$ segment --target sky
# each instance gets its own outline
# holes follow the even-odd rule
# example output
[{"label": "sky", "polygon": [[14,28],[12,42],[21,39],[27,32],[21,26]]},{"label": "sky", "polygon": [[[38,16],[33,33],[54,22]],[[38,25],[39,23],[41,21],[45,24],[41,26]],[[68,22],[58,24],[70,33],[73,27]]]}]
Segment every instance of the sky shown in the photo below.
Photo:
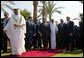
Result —
[{"label": "sky", "polygon": [[[83,13],[83,4],[82,4],[77,1],[57,1],[53,2],[57,4],[56,5],[55,7],[60,7],[60,6],[65,8],[58,9],[63,13],[61,14],[59,14],[55,12],[55,14],[54,12],[52,18],[57,21],[59,22],[61,18],[64,19],[65,23],[66,21],[66,16],[70,16],[72,21],[73,18],[76,18],[81,19],[77,17],[80,15],[79,14],[79,13]],[[19,7],[17,8],[24,10],[22,9],[26,9],[31,12],[31,16],[33,16],[33,1],[14,1],[15,5],[15,7]],[[75,25],[78,25],[79,20],[74,20]],[[9,11],[11,15],[12,13],[12,12],[8,10],[8,13]],[[3,16],[3,11],[1,16],[2,18]],[[41,3],[38,4],[41,5]],[[38,12],[38,14],[39,14],[39,13]]]}]

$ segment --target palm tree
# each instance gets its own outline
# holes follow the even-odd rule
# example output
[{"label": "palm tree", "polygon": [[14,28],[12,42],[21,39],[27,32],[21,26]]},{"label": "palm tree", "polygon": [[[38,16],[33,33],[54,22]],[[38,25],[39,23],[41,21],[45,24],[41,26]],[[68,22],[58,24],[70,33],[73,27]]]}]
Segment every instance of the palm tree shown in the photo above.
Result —
[{"label": "palm tree", "polygon": [[79,2],[83,4],[83,1],[79,1]]},{"label": "palm tree", "polygon": [[43,6],[37,6],[42,8],[39,9],[40,15],[38,16],[39,18],[42,14],[42,23],[45,19],[46,21],[46,1],[41,1],[42,5]]},{"label": "palm tree", "polygon": [[52,16],[52,14],[56,12],[60,14],[61,14],[61,11],[57,10],[64,7],[54,7],[57,5],[53,2],[55,1],[48,1],[46,5],[46,10],[48,17],[49,15],[49,20],[51,20]]},{"label": "palm tree", "polygon": [[[3,12],[6,12],[5,7],[4,6],[6,6],[8,9],[13,10],[13,7],[12,6],[14,6],[16,4],[13,1],[1,1],[1,9]],[[8,4],[8,3],[10,3]],[[11,4],[9,5],[9,4]],[[11,5],[13,5],[11,6]]]},{"label": "palm tree", "polygon": [[42,14],[43,22],[46,18],[45,19],[46,14],[46,7],[45,9],[46,3],[45,5],[46,1],[42,1],[43,5],[43,9],[42,13],[44,14]]},{"label": "palm tree", "polygon": [[33,11],[33,20],[35,21],[37,18],[37,11],[38,1],[33,1],[34,10]]},{"label": "palm tree", "polygon": [[[83,17],[83,13],[80,13],[79,17]],[[83,5],[83,1],[78,1],[81,2]]]},{"label": "palm tree", "polygon": [[[79,17],[83,17],[83,13],[79,13]],[[80,2],[82,5],[83,3],[83,1],[77,1]],[[72,19],[75,20],[79,20],[76,18]]]},{"label": "palm tree", "polygon": [[[56,4],[52,1],[48,1],[41,3],[44,5],[42,6],[38,6],[42,8],[39,9],[39,12],[41,12],[39,16],[43,15],[43,19],[44,17],[46,20],[47,16],[49,16],[49,20],[51,20],[52,15],[55,11],[56,12],[60,14],[61,14],[61,11],[57,10],[64,7],[55,7]],[[44,12],[45,12],[45,13],[44,14]],[[43,20],[44,22],[44,19]]]},{"label": "palm tree", "polygon": [[42,14],[42,23],[46,18],[46,10],[45,5],[46,7],[46,1],[41,1],[42,5],[43,6],[38,6],[42,8],[38,11],[41,12],[39,16],[38,16],[39,18]]}]

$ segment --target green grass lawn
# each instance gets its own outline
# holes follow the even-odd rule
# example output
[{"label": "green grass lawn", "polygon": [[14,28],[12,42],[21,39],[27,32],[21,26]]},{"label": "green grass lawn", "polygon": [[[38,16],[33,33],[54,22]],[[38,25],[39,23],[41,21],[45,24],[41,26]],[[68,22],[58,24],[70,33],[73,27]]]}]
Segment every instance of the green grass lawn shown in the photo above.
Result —
[{"label": "green grass lawn", "polygon": [[3,52],[1,49],[1,56],[4,57],[2,56],[7,56],[11,54],[12,54],[11,49],[10,47],[6,48],[9,50],[7,52]]},{"label": "green grass lawn", "polygon": [[10,55],[11,53],[12,52],[2,53],[1,51],[1,57]]},{"label": "green grass lawn", "polygon": [[70,51],[57,54],[56,54],[53,56],[51,57],[83,57],[83,51],[79,50],[71,52]]},{"label": "green grass lawn", "polygon": [[69,54],[59,53],[61,54],[57,54],[51,57],[83,57],[83,53],[77,54]]}]

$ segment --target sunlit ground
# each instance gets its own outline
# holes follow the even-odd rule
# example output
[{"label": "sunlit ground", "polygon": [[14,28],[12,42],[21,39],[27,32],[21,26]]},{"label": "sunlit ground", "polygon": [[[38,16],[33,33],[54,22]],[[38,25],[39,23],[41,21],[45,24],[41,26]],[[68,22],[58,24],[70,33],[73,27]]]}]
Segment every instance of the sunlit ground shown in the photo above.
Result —
[{"label": "sunlit ground", "polygon": [[11,53],[11,49],[12,48],[8,47],[8,51],[7,52],[3,52],[1,49],[1,56],[7,56],[11,54],[12,52]]},{"label": "sunlit ground", "polygon": [[74,50],[73,52],[67,51],[69,52],[65,52],[65,51],[62,53],[57,54],[51,57],[83,57],[83,52],[80,50]]},{"label": "sunlit ground", "polygon": [[[83,57],[83,51],[79,50],[75,50],[72,52],[69,51],[67,52],[64,51],[63,53],[59,53],[52,56],[50,57]],[[1,51],[1,57],[10,55],[11,53],[11,49],[12,48],[8,47],[8,52],[4,53]]]}]

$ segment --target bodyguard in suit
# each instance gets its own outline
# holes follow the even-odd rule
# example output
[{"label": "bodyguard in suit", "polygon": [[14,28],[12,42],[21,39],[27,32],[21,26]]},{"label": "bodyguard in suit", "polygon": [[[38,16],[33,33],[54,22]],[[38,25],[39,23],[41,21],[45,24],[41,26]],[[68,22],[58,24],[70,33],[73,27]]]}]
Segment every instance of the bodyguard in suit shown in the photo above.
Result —
[{"label": "bodyguard in suit", "polygon": [[1,20],[1,29],[2,33],[1,38],[1,50],[3,50],[3,23],[4,19],[2,17]]},{"label": "bodyguard in suit", "polygon": [[60,24],[58,26],[58,40],[59,48],[64,49],[65,47],[65,40],[66,36],[65,38],[66,34],[66,26],[63,20],[64,19],[60,19]]},{"label": "bodyguard in suit", "polygon": [[26,32],[25,45],[26,49],[29,50],[31,49],[33,40],[34,28],[34,23],[32,19],[32,17],[29,17],[27,21],[26,22],[26,29],[27,27]]},{"label": "bodyguard in suit", "polygon": [[81,21],[79,23],[79,30],[80,42],[80,46],[82,47],[80,47],[83,51],[83,16],[81,16]]},{"label": "bodyguard in suit", "polygon": [[50,32],[51,34],[50,26],[50,22],[47,22],[48,26],[47,24],[47,29],[48,35],[47,33],[48,41],[49,49],[51,49],[51,43]]},{"label": "bodyguard in suit", "polygon": [[75,26],[74,35],[75,42],[75,46],[78,50],[80,47],[80,43],[79,32],[79,26],[75,25],[74,28]]},{"label": "bodyguard in suit", "polygon": [[34,49],[38,48],[42,48],[41,37],[40,24],[41,24],[38,19],[36,21],[35,19],[34,26],[34,42],[33,40]]},{"label": "bodyguard in suit", "polygon": [[41,25],[41,30],[42,36],[43,48],[46,49],[48,48],[49,34],[50,34],[48,24],[46,21],[46,19]]},{"label": "bodyguard in suit", "polygon": [[[6,33],[3,31],[3,35],[2,42],[3,46],[2,44],[3,48],[3,52],[7,52],[7,41],[11,42],[10,41],[9,38],[8,38]],[[10,15],[6,12],[4,12],[4,18],[2,18],[3,22],[2,20],[3,25],[2,23],[2,29],[4,29],[4,28],[10,19],[9,16]]]},{"label": "bodyguard in suit", "polygon": [[66,31],[67,35],[66,36],[66,45],[65,43],[66,47],[66,51],[69,50],[70,47],[71,49],[70,48],[71,52],[74,50],[74,36],[73,38],[74,30],[74,22],[70,21],[70,17],[67,16],[66,18],[67,22]]}]

